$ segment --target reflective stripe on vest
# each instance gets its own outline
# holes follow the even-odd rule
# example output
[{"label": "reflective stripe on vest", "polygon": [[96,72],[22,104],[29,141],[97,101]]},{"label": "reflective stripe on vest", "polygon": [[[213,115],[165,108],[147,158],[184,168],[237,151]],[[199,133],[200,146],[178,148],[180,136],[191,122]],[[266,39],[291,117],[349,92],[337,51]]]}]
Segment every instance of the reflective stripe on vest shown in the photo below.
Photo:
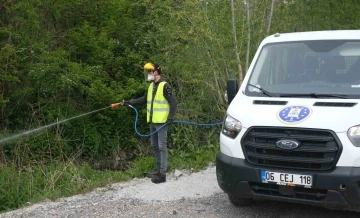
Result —
[{"label": "reflective stripe on vest", "polygon": [[[166,123],[169,114],[170,108],[168,101],[164,98],[163,92],[164,86],[166,82],[160,82],[157,89],[154,100],[153,97],[153,87],[154,83],[151,83],[148,89],[147,100],[147,122],[158,123]],[[151,120],[150,122],[150,118],[151,116]]]}]

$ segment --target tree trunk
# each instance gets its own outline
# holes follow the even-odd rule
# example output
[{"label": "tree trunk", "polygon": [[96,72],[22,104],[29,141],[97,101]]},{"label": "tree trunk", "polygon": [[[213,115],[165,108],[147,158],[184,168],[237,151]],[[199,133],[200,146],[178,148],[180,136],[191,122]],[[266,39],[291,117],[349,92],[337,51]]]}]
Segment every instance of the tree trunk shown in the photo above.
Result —
[{"label": "tree trunk", "polygon": [[246,56],[246,70],[245,75],[248,69],[249,63],[250,48],[251,42],[250,44],[251,39],[251,35],[250,20],[249,3],[249,1],[247,1],[246,4],[247,17],[248,33],[247,49]]},{"label": "tree trunk", "polygon": [[234,10],[234,0],[231,0],[231,5],[232,19],[233,35],[235,51],[236,58],[238,67],[239,79],[240,85],[243,79],[243,74],[241,64],[240,57],[238,49],[238,44],[236,34],[235,14]]},{"label": "tree trunk", "polygon": [[271,3],[271,8],[269,17],[267,29],[266,33],[267,37],[269,35],[272,19],[274,7],[274,4],[275,0],[272,0]]}]

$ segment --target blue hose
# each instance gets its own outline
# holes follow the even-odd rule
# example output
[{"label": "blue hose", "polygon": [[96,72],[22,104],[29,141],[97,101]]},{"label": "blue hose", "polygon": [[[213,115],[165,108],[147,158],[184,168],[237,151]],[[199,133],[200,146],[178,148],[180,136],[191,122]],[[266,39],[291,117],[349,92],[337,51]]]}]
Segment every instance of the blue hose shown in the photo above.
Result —
[{"label": "blue hose", "polygon": [[[143,134],[139,133],[138,129],[137,128],[138,116],[138,112],[136,108],[130,105],[127,106],[131,108],[135,111],[136,115],[134,125],[135,132],[140,136],[142,137],[146,137],[150,136],[155,133],[159,131],[162,128],[168,124],[166,123],[161,126],[155,131],[149,134]],[[173,124],[174,123],[178,123],[194,125],[201,126],[213,126],[222,125],[222,122],[220,122],[209,124],[201,124],[193,122],[185,121],[174,120]]]}]

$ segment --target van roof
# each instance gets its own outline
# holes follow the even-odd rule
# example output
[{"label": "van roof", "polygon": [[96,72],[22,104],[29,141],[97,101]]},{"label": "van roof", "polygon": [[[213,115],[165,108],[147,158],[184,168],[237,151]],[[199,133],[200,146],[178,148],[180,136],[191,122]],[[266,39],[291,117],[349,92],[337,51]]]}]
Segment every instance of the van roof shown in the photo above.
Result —
[{"label": "van roof", "polygon": [[360,30],[330,30],[326,31],[318,31],[300,32],[282,33],[278,33],[271,35],[267,37],[263,40],[263,43],[284,42],[291,41],[296,41],[317,40],[343,40],[341,39],[348,40],[360,40]]}]

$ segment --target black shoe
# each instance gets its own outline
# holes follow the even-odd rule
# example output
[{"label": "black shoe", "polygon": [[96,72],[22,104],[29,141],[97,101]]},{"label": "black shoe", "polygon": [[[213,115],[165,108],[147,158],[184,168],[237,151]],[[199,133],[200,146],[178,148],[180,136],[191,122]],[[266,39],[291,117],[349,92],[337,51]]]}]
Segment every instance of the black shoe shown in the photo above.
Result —
[{"label": "black shoe", "polygon": [[156,175],[155,173],[151,179],[152,182],[156,184],[161,183],[167,182],[166,181],[166,175],[158,173],[156,173]]}]

